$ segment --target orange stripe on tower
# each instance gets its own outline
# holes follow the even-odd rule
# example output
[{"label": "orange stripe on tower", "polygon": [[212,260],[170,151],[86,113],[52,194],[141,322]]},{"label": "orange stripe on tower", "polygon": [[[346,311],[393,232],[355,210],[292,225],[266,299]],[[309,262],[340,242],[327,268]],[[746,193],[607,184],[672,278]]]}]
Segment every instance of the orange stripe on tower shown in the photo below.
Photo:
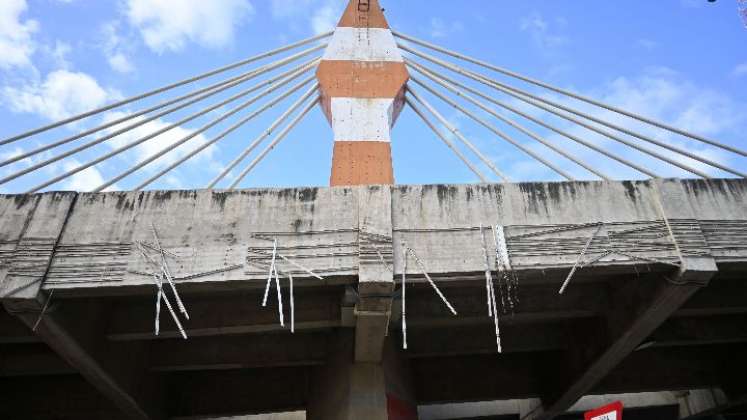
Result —
[{"label": "orange stripe on tower", "polygon": [[351,0],[348,5],[339,22],[338,27],[376,28],[389,29],[389,25],[385,18],[380,6],[378,0]]},{"label": "orange stripe on tower", "polygon": [[378,0],[350,0],[326,51],[317,71],[321,92],[322,106],[334,132],[334,147],[330,183],[332,185],[392,184],[394,180],[392,164],[390,131],[403,105],[404,89],[409,75],[380,6]]}]

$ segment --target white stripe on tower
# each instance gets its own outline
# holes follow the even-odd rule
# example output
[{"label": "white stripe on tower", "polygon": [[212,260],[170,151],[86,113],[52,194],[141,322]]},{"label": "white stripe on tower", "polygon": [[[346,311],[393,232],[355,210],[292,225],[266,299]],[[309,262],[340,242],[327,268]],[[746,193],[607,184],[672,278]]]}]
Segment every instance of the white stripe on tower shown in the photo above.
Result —
[{"label": "white stripe on tower", "polygon": [[335,141],[367,141],[390,142],[390,130],[392,125],[393,107],[393,101],[389,99],[331,98],[332,122]]},{"label": "white stripe on tower", "polygon": [[377,0],[351,0],[332,38],[317,72],[322,94],[322,105],[333,129],[335,143],[331,181],[331,185],[388,184],[394,182],[391,158],[390,131],[402,107],[405,84],[409,77],[403,61]]},{"label": "white stripe on tower", "polygon": [[403,60],[391,31],[389,29],[377,28],[358,28],[338,27],[335,31],[323,57],[324,60],[373,61],[403,62]]}]

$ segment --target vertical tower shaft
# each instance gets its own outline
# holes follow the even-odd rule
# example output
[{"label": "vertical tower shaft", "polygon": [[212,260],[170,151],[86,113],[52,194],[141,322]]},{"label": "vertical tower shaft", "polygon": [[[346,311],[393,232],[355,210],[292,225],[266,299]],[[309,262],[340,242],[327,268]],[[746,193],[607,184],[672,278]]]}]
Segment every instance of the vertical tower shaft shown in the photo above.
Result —
[{"label": "vertical tower shaft", "polygon": [[350,0],[318,68],[317,75],[320,84],[323,109],[332,127],[334,135],[334,147],[330,185],[392,184],[394,180],[392,164],[390,131],[403,105],[404,88],[409,76],[392,34],[377,0]]}]

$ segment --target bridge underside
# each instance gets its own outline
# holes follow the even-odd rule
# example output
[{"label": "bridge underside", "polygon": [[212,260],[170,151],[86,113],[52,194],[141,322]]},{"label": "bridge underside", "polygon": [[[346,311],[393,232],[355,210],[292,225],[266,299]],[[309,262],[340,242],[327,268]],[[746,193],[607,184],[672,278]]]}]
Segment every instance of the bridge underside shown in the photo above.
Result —
[{"label": "bridge underside", "polygon": [[[5,419],[184,418],[307,410],[310,419],[412,419],[417,406],[480,401],[511,400],[537,401],[536,405],[506,418],[551,419],[568,411],[585,395],[704,389],[718,394],[714,404],[679,415],[743,413],[747,384],[747,184],[744,180],[664,181],[411,186],[246,190],[233,192],[191,191],[86,194],[66,193],[0,196],[0,294],[6,311],[0,312],[0,417]],[[190,318],[182,316],[169,286],[163,286],[189,338],[184,341],[164,303],[160,316],[160,335],[154,335],[157,290],[152,274],[163,266],[164,259]],[[497,352],[494,318],[488,316],[485,257],[496,288],[502,353]],[[262,304],[275,243],[285,326],[280,326],[276,286],[273,282],[266,308]],[[401,272],[405,271],[407,350],[403,349]],[[425,277],[426,271],[458,314],[454,316]],[[293,334],[289,330],[291,321],[289,273],[293,275]],[[557,292],[573,270],[563,295]]]}]

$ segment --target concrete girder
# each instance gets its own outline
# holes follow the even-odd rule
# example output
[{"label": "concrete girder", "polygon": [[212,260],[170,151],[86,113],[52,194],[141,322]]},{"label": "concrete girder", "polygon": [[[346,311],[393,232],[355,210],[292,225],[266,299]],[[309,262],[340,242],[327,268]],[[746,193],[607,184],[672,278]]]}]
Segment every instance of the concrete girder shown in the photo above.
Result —
[{"label": "concrete girder", "polygon": [[682,186],[654,180],[651,192],[652,200],[658,207],[680,261],[680,268],[670,276],[614,285],[617,290],[610,300],[610,309],[607,317],[606,340],[594,336],[594,331],[576,332],[576,349],[571,351],[568,365],[565,370],[566,382],[560,379],[556,388],[543,397],[543,408],[525,416],[526,420],[550,420],[565,412],[577,401],[589,392],[649,337],[658,327],[664,323],[694,294],[707,286],[718,271],[716,261],[710,253],[694,255],[684,253],[685,241],[705,241],[703,232],[697,227],[692,227],[685,233],[674,229],[672,220],[696,219],[695,211],[686,200]]},{"label": "concrete girder", "polygon": [[157,385],[146,373],[144,347],[136,345],[110,347],[101,335],[101,305],[90,301],[79,302],[73,306],[51,301],[53,292],[43,292],[42,287],[56,248],[65,229],[77,197],[76,193],[49,193],[25,197],[31,200],[15,200],[15,209],[9,206],[11,200],[4,200],[3,221],[24,221],[15,226],[4,226],[3,235],[14,235],[16,245],[11,262],[5,270],[3,281],[0,285],[0,298],[6,310],[32,329],[37,337],[46,344],[129,417],[135,419],[162,419],[163,413],[159,404]]}]

